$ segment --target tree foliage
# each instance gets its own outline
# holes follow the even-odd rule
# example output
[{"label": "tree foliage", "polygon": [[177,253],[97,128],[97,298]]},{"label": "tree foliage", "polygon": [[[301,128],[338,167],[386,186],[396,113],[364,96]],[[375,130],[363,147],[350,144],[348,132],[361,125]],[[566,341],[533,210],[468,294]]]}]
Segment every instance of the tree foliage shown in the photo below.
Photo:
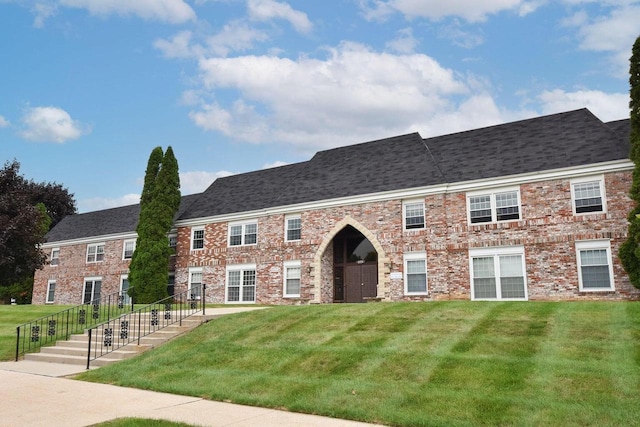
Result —
[{"label": "tree foliage", "polygon": [[151,303],[168,296],[167,292],[169,257],[173,251],[169,246],[168,234],[173,226],[173,219],[179,207],[181,197],[178,167],[172,148],[168,147],[164,155],[161,147],[156,147],[151,153],[148,161],[140,205],[140,215],[137,230],[138,237],[129,270],[129,281],[131,286],[129,293],[135,303]]},{"label": "tree foliage", "polygon": [[628,216],[629,223],[628,230],[628,238],[621,246],[619,252],[619,256],[624,267],[629,276],[631,282],[635,287],[640,288],[640,37],[638,37],[633,46],[629,70],[630,76],[629,80],[630,84],[630,123],[631,127],[630,134],[630,158],[635,164],[630,195],[636,204]]},{"label": "tree foliage", "polygon": [[6,299],[23,297],[23,301],[30,298],[34,272],[44,264],[46,256],[40,248],[49,229],[66,215],[75,213],[75,202],[72,195],[58,183],[37,183],[20,175],[20,163],[15,160],[6,163],[0,173],[0,297]]}]

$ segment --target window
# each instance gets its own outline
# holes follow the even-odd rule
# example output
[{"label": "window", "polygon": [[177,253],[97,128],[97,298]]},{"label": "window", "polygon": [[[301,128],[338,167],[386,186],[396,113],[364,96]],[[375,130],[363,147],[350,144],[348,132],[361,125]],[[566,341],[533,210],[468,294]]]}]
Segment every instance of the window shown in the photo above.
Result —
[{"label": "window", "polygon": [[129,295],[128,294],[128,290],[130,286],[130,284],[128,280],[128,275],[123,275],[121,276],[120,285],[120,295],[122,298],[121,302],[125,305],[130,305],[131,303],[131,299]]},{"label": "window", "polygon": [[170,272],[168,276],[168,280],[167,291],[169,296],[174,296],[175,294],[175,273],[171,272]]},{"label": "window", "polygon": [[53,248],[51,252],[50,260],[50,264],[51,266],[55,266],[59,265],[59,248]]},{"label": "window", "polygon": [[175,250],[177,246],[177,235],[173,234],[172,234],[168,236],[169,243],[169,247]]},{"label": "window", "polygon": [[101,286],[102,282],[101,278],[97,277],[98,278],[85,278],[83,294],[83,304],[87,304],[91,303],[100,299],[101,291]]},{"label": "window", "polygon": [[55,294],[56,281],[54,280],[49,280],[48,282],[47,289],[46,300],[45,302],[49,304],[54,302]]},{"label": "window", "polygon": [[404,217],[404,226],[405,230],[421,229],[425,229],[425,209],[423,201],[409,201],[403,203]]},{"label": "window", "polygon": [[195,299],[199,300],[202,294],[203,272],[202,268],[189,268],[189,276],[188,289],[189,299]]},{"label": "window", "polygon": [[591,178],[572,181],[572,194],[574,213],[577,214],[600,213],[605,212],[606,208],[604,194],[604,182],[602,177],[598,178]]},{"label": "window", "polygon": [[595,240],[593,241],[586,241],[576,242],[577,261],[578,265],[579,286],[581,291],[614,291],[613,272],[610,243],[608,240]]},{"label": "window", "polygon": [[226,302],[233,303],[251,303],[256,301],[256,265],[238,265],[236,266],[228,266],[227,271]]},{"label": "window", "polygon": [[518,189],[509,189],[502,191],[489,193],[473,194],[468,194],[468,199],[469,221],[471,224],[496,222],[520,219],[520,202]]},{"label": "window", "polygon": [[524,247],[506,247],[501,248],[474,249],[470,250],[470,260],[471,282],[472,299],[477,300],[527,300],[526,279],[524,261]]},{"label": "window", "polygon": [[404,255],[404,269],[405,273],[404,278],[404,288],[405,295],[424,295],[428,294],[427,281],[426,254],[425,252],[418,252]]},{"label": "window", "polygon": [[200,227],[202,228],[193,228],[192,231],[191,242],[192,240],[192,247],[191,245],[192,250],[196,250],[203,249],[204,247],[204,234],[205,232],[204,227]]},{"label": "window", "polygon": [[103,261],[104,257],[104,251],[105,243],[100,243],[98,244],[91,244],[87,246],[87,263],[99,262]]},{"label": "window", "polygon": [[284,263],[284,297],[300,297],[301,279],[301,265],[300,261],[289,261]]},{"label": "window", "polygon": [[285,241],[296,241],[301,239],[301,220],[300,216],[286,216],[285,219]]},{"label": "window", "polygon": [[125,240],[123,246],[123,259],[131,259],[136,245],[136,241],[135,239],[133,240]]},{"label": "window", "polygon": [[257,222],[248,222],[246,223],[235,223],[229,225],[229,246],[233,246],[250,245],[256,244],[257,240]]}]

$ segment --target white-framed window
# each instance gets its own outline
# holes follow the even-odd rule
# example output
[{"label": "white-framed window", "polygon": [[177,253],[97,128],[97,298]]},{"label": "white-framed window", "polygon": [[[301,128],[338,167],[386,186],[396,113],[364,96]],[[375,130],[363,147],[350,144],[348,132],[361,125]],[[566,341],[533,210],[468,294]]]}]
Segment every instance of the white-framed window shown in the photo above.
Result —
[{"label": "white-framed window", "polygon": [[572,204],[574,214],[602,213],[606,212],[606,202],[604,182],[603,176],[590,177],[571,180]]},{"label": "white-framed window", "polygon": [[577,263],[578,267],[579,289],[585,292],[611,291],[615,290],[613,271],[610,242],[609,240],[594,240],[590,241],[580,241],[576,242]]},{"label": "white-framed window", "polygon": [[51,250],[50,259],[50,265],[53,266],[58,266],[59,264],[59,255],[60,249],[58,248],[54,248]]},{"label": "white-framed window", "polygon": [[89,263],[100,262],[104,260],[104,256],[105,244],[103,243],[98,243],[96,244],[89,244],[87,247],[87,251],[86,262]]},{"label": "white-framed window", "polygon": [[233,265],[227,267],[227,280],[225,292],[225,301],[228,303],[254,303],[256,300],[256,264],[245,264],[243,265]]},{"label": "white-framed window", "polygon": [[131,299],[129,295],[128,294],[128,290],[130,286],[129,280],[128,279],[128,275],[121,275],[120,280],[120,289],[119,291],[122,298],[121,302],[125,305],[130,305],[131,303]]},{"label": "white-framed window", "polygon": [[189,299],[193,299],[200,300],[202,293],[203,273],[203,269],[200,267],[193,267],[189,269],[188,292]]},{"label": "white-framed window", "polygon": [[487,223],[491,223],[517,220],[521,219],[520,196],[519,188],[506,188],[488,192],[487,191],[467,193],[468,219],[470,224]]},{"label": "white-framed window", "polygon": [[301,240],[301,219],[300,215],[291,215],[285,217],[285,241],[289,242],[290,241],[296,241]]},{"label": "white-framed window", "polygon": [[414,253],[408,253],[404,255],[404,291],[405,295],[426,295],[428,292],[427,273],[426,252],[416,252]]},{"label": "white-framed window", "polygon": [[102,277],[88,277],[84,279],[83,299],[81,303],[86,304],[91,303],[100,299],[101,293]]},{"label": "white-framed window", "polygon": [[45,303],[49,304],[54,303],[55,297],[56,280],[49,280],[47,286],[47,290]]},{"label": "white-framed window", "polygon": [[524,300],[528,299],[524,249],[521,245],[514,247],[504,247],[473,249],[469,249],[470,262],[471,292],[473,300]]},{"label": "white-framed window", "polygon": [[193,227],[191,234],[191,250],[199,250],[204,248],[205,228],[203,227]]},{"label": "white-framed window", "polygon": [[284,264],[284,289],[283,293],[284,297],[300,297],[301,279],[301,261],[285,261]]},{"label": "white-framed window", "polygon": [[404,201],[403,204],[403,216],[404,228],[405,230],[424,229],[426,225],[425,224],[425,206],[424,201],[420,200]]},{"label": "white-framed window", "polygon": [[131,259],[136,246],[136,241],[135,239],[131,239],[129,240],[125,240],[123,244],[123,258],[124,260],[129,259]]},{"label": "white-framed window", "polygon": [[170,234],[168,235],[169,247],[175,250],[177,246],[177,234]]},{"label": "white-framed window", "polygon": [[257,221],[249,221],[251,222],[234,223],[230,223],[228,229],[228,246],[236,246],[253,245],[257,243]]}]

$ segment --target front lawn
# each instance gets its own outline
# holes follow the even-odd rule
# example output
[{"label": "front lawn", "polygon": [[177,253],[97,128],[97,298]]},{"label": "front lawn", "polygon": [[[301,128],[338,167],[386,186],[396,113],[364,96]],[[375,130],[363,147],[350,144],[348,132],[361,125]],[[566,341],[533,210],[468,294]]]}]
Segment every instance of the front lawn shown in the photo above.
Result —
[{"label": "front lawn", "polygon": [[50,305],[0,305],[0,361],[15,360],[16,342],[16,330],[17,326],[44,316],[57,313],[72,306]]},{"label": "front lawn", "polygon": [[640,303],[538,303],[437,302],[433,303],[391,303],[279,307],[219,318],[166,345],[135,358],[80,375],[82,379],[268,407],[402,426],[511,425],[615,426],[637,424],[640,419]]}]

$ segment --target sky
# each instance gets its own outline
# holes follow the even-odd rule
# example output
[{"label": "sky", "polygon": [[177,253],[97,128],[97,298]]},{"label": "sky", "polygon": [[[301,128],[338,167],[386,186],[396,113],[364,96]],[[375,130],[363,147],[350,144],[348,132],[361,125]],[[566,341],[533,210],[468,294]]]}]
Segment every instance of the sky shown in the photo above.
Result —
[{"label": "sky", "polygon": [[79,213],[138,203],[147,161],[154,146],[172,147],[179,163],[182,195],[202,192],[218,177],[308,160],[316,151],[416,132],[424,138],[587,107],[604,122],[629,117],[629,59],[634,41],[640,34],[640,0],[87,0],[0,0],[0,162],[19,161],[21,175],[34,181],[59,183],[74,195]]}]

